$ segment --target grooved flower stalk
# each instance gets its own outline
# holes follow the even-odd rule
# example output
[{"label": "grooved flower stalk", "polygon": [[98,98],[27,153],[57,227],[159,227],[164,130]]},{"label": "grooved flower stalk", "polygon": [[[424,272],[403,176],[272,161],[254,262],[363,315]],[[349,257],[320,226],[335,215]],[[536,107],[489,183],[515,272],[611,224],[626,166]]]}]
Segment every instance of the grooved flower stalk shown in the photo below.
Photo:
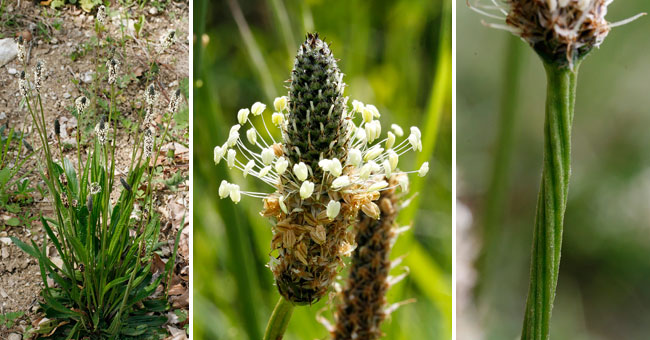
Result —
[{"label": "grooved flower stalk", "polygon": [[530,283],[522,334],[522,339],[548,339],[551,314],[558,280],[562,240],[564,215],[566,207],[570,174],[571,132],[575,99],[576,82],[578,65],[574,65],[574,70],[545,63],[546,72],[548,81],[544,133],[544,163],[541,184],[538,199],[532,251]]}]

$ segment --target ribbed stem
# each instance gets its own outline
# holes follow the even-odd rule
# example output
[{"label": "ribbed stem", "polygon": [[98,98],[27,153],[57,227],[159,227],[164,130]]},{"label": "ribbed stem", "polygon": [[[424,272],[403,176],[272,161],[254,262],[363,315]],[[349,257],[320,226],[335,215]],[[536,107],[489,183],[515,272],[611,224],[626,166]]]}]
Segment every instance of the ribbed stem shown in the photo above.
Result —
[{"label": "ribbed stem", "polygon": [[550,338],[550,322],[559,271],[564,215],[567,201],[570,172],[570,159],[571,129],[575,99],[575,91],[578,65],[574,65],[574,70],[551,64],[545,64],[548,84],[547,89],[543,174],[538,199],[533,241],[530,284],[521,340],[545,340]]},{"label": "ribbed stem", "polygon": [[293,303],[292,303],[281,296],[272,313],[271,317],[268,322],[266,330],[264,336],[263,340],[281,340],[283,337],[291,317],[294,307]]}]

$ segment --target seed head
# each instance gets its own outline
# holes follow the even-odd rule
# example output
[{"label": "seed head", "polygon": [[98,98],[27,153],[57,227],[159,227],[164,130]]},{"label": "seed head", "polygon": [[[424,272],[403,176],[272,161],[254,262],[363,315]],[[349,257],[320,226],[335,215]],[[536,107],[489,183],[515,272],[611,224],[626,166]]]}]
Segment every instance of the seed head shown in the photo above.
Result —
[{"label": "seed head", "polygon": [[88,99],[84,96],[79,96],[75,101],[75,105],[78,115],[82,115],[88,107],[90,103]]},{"label": "seed head", "polygon": [[63,206],[67,208],[69,207],[69,204],[68,197],[65,191],[63,192],[61,192],[61,197],[60,195],[61,201]]},{"label": "seed head", "polygon": [[40,93],[40,90],[42,86],[42,82],[43,74],[45,71],[45,63],[42,61],[38,61],[35,67],[34,72],[34,86],[36,90],[36,91]]},{"label": "seed head", "polygon": [[106,13],[106,9],[104,5],[102,5],[98,7],[98,8],[96,16],[96,19],[99,24],[103,26],[105,25],[106,17],[107,17]]},{"label": "seed head", "polygon": [[151,106],[155,105],[156,101],[157,101],[158,95],[154,84],[152,82],[147,88],[145,92],[145,100],[147,104],[147,105]]},{"label": "seed head", "polygon": [[60,136],[60,123],[58,119],[55,119],[54,124],[54,132],[57,137]]},{"label": "seed head", "polygon": [[114,84],[117,78],[117,74],[119,70],[120,63],[117,59],[113,58],[111,58],[106,62],[106,66],[108,71],[108,83],[110,84]]},{"label": "seed head", "polygon": [[17,56],[20,63],[22,64],[25,62],[26,50],[25,45],[25,41],[22,35],[20,35],[16,38],[17,48],[17,52],[18,50]]},{"label": "seed head", "polygon": [[104,120],[103,116],[100,121],[96,126],[94,130],[97,137],[98,141],[101,145],[105,145],[107,137],[108,129],[108,127]]},{"label": "seed head", "polygon": [[27,97],[27,82],[24,71],[21,71],[19,82],[19,89],[21,96],[26,97]]},{"label": "seed head", "polygon": [[67,176],[64,174],[60,174],[59,177],[59,181],[62,187],[67,187],[68,183]]},{"label": "seed head", "polygon": [[149,158],[152,156],[153,150],[153,143],[154,145],[153,138],[153,133],[150,129],[145,130],[145,131],[143,143],[143,155],[145,158]]},{"label": "seed head", "polygon": [[178,108],[181,97],[181,90],[177,89],[171,99],[168,106],[168,112],[170,113],[174,113],[178,111]]},{"label": "seed head", "polygon": [[595,47],[599,47],[610,31],[610,27],[605,17],[610,0],[509,0],[510,10],[506,19],[506,23],[515,29],[517,33],[533,47],[542,58],[549,61],[569,65],[583,57]]},{"label": "seed head", "polygon": [[91,195],[95,195],[99,193],[101,191],[101,187],[98,182],[92,182],[90,186],[90,193]]},{"label": "seed head", "polygon": [[176,39],[176,31],[174,30],[169,30],[168,32],[160,37],[159,46],[159,53],[162,53],[175,43]]}]

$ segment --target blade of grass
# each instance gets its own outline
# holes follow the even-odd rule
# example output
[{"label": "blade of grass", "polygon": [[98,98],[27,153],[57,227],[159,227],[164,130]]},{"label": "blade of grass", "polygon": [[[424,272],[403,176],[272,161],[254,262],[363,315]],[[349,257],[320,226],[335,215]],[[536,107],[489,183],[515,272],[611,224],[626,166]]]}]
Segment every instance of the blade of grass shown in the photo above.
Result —
[{"label": "blade of grass", "polygon": [[489,291],[491,283],[490,274],[498,272],[494,269],[499,259],[498,254],[501,247],[497,240],[503,239],[501,235],[507,196],[510,175],[512,154],[513,153],[514,127],[517,117],[518,97],[521,71],[523,67],[522,52],[525,45],[517,38],[511,35],[507,42],[507,54],[504,60],[504,73],[497,138],[494,149],[494,158],[491,177],[488,189],[485,195],[485,207],[481,232],[483,244],[477,263],[479,274],[478,283],[474,293],[478,297],[489,297],[489,294],[483,294],[483,291]]},{"label": "blade of grass", "polygon": [[271,101],[277,97],[277,92],[273,83],[270,70],[262,54],[260,49],[255,40],[248,24],[242,12],[241,8],[236,0],[228,0],[228,4],[241,35],[251,60],[252,67],[254,66],[268,100]]},{"label": "blade of grass", "polygon": [[[256,264],[251,256],[254,252],[247,237],[251,232],[247,216],[238,208],[234,210],[230,201],[218,200],[215,204],[224,223],[229,247],[228,247],[230,271],[234,274],[237,284],[237,294],[239,302],[239,312],[245,329],[250,339],[262,339],[258,321],[258,312],[260,304],[259,291],[259,280],[254,268]],[[212,140],[201,140],[211,138],[215,131],[211,129],[216,127],[218,136],[225,136],[225,130],[221,127],[226,126],[221,120],[222,114],[215,97],[214,92],[211,87],[212,81],[206,78],[205,85],[200,88],[195,88],[195,98],[202,98],[206,101],[201,105],[214,113],[205,117],[206,121],[197,126],[198,143],[212,144]],[[231,181],[229,173],[222,167],[217,167],[215,176],[214,164],[209,161],[198,162],[200,170],[205,178],[217,178]],[[217,192],[216,181],[210,182],[213,187],[212,192]]]},{"label": "blade of grass", "polygon": [[295,42],[297,41],[294,36],[292,31],[288,14],[285,6],[282,0],[270,0],[275,18],[278,25],[279,26],[283,36],[287,50],[288,56],[292,56],[296,52]]}]

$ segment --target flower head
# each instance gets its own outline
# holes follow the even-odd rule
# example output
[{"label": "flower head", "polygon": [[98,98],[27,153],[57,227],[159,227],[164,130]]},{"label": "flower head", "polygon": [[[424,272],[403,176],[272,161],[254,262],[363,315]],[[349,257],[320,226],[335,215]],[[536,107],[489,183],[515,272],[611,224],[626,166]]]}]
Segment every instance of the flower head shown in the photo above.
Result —
[{"label": "flower head", "polygon": [[[605,18],[608,7],[614,0],[506,0],[507,6],[503,6],[494,1],[487,5],[476,5],[470,6],[476,11],[487,16],[505,21],[506,26],[495,24],[490,26],[507,30],[519,36],[531,45],[534,49],[545,61],[570,67],[583,58],[593,49],[599,47],[607,36],[611,28],[627,23],[645,14],[639,15],[617,23],[610,23]],[[492,9],[496,14],[489,13]]]},{"label": "flower head", "polygon": [[108,129],[108,127],[104,120],[104,117],[102,117],[99,123],[96,125],[94,130],[99,143],[102,145],[105,145],[107,137]]},{"label": "flower head", "polygon": [[104,5],[100,5],[98,8],[96,16],[96,19],[99,24],[103,26],[105,23],[107,15],[106,13],[106,9]]},{"label": "flower head", "polygon": [[75,101],[75,105],[78,115],[82,115],[88,107],[90,103],[90,102],[87,97],[83,96],[79,96]]},{"label": "flower head", "polygon": [[174,93],[169,103],[168,108],[168,112],[170,113],[174,113],[178,111],[178,108],[181,97],[181,90],[177,89]]},{"label": "flower head", "polygon": [[159,53],[162,53],[175,43],[176,39],[176,31],[174,30],[169,30],[168,32],[160,37],[159,46]]},{"label": "flower head", "polygon": [[[342,258],[349,255],[354,248],[354,236],[348,226],[356,224],[360,213],[375,219],[379,217],[380,208],[374,203],[383,191],[404,188],[397,179],[418,171],[401,171],[398,166],[399,156],[411,150],[422,150],[421,134],[418,128],[412,128],[412,137],[396,141],[398,133],[391,132],[383,138],[379,112],[375,106],[354,101],[350,110],[343,94],[343,74],[339,71],[328,45],[315,34],[309,34],[297,53],[288,96],[277,98],[272,105],[276,111],[271,116],[281,135],[280,141],[270,131],[265,119],[266,104],[257,101],[250,109],[243,109],[236,113],[238,124],[232,127],[225,143],[214,148],[214,160],[217,165],[225,157],[228,167],[240,170],[244,175],[256,177],[272,187],[273,193],[237,191],[237,201],[240,195],[264,199],[262,215],[274,219],[272,248],[279,253],[270,263],[280,293],[289,300],[297,304],[313,303],[323,296],[337,275]],[[223,181],[218,192],[221,198],[231,197],[232,185]],[[245,126],[247,138],[241,139],[239,130]],[[260,120],[264,130],[257,130],[254,120]]]},{"label": "flower head", "polygon": [[17,57],[19,61],[21,64],[25,62],[26,50],[25,45],[25,41],[22,35],[20,35],[16,38],[17,48]]},{"label": "flower head", "polygon": [[91,195],[95,195],[99,193],[101,191],[101,187],[98,182],[92,182],[90,186],[90,193]]},{"label": "flower head", "polygon": [[40,90],[42,86],[43,74],[45,71],[45,63],[42,61],[38,61],[34,69],[34,86],[36,90],[36,91],[40,93]]},{"label": "flower head", "polygon": [[113,58],[111,58],[106,62],[106,66],[108,71],[108,83],[110,84],[114,84],[117,78],[117,74],[119,70],[120,63],[117,59]]},{"label": "flower head", "polygon": [[19,82],[19,89],[21,96],[26,97],[27,97],[27,86],[28,86],[24,71],[21,71]]},{"label": "flower head", "polygon": [[153,138],[153,133],[151,129],[146,129],[144,134],[143,143],[143,154],[144,158],[149,158],[152,156],[154,143]]}]

